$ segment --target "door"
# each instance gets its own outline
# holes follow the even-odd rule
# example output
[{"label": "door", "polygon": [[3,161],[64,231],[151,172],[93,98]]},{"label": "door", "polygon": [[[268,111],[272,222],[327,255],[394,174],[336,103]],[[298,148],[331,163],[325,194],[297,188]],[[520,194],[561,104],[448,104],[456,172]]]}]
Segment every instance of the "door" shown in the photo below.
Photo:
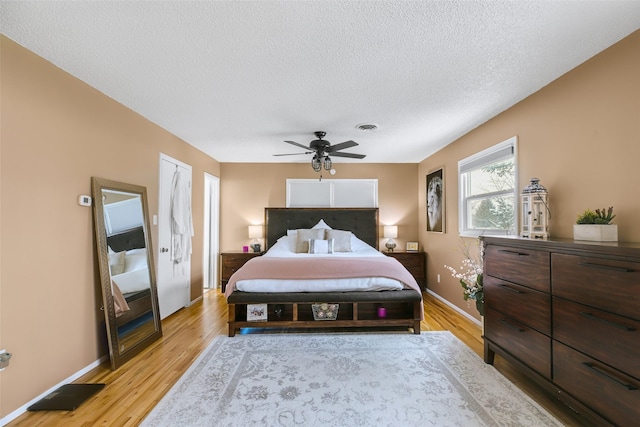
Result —
[{"label": "door", "polygon": [[203,266],[204,288],[213,289],[218,286],[218,273],[219,243],[219,178],[205,173],[204,216],[204,235]]},{"label": "door", "polygon": [[[189,248],[193,229],[191,225],[187,235],[176,233],[184,230],[171,224],[177,220],[185,227],[190,225],[183,222],[191,219],[191,189],[192,171],[190,166],[161,153],[160,161],[159,200],[158,223],[158,246],[157,287],[161,320],[189,304],[190,299],[191,252]],[[180,180],[176,189],[175,180]]]}]

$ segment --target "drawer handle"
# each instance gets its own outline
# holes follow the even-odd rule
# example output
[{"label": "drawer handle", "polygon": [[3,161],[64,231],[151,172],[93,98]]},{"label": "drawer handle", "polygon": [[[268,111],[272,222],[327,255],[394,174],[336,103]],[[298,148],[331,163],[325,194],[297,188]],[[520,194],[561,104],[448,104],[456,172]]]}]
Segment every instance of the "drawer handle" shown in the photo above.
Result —
[{"label": "drawer handle", "polygon": [[621,386],[628,390],[632,391],[633,390],[637,390],[637,387],[631,384],[626,383],[619,380],[611,376],[607,373],[599,368],[595,363],[589,362],[582,362],[583,366],[584,365],[596,373],[604,377],[612,382]]},{"label": "drawer handle", "polygon": [[579,265],[591,268],[610,270],[614,271],[627,273],[634,272],[634,271],[635,270],[622,267],[619,267],[604,265],[594,263],[584,262],[579,262]]},{"label": "drawer handle", "polygon": [[579,312],[579,314],[592,320],[600,322],[614,327],[626,331],[632,332],[636,330],[636,328],[632,327],[622,324],[605,319],[603,319],[591,313],[585,312]]},{"label": "drawer handle", "polygon": [[506,321],[505,319],[500,319],[500,322],[511,328],[516,330],[519,332],[525,332],[525,330],[519,327],[518,326]]},{"label": "drawer handle", "polygon": [[498,252],[514,255],[521,256],[529,256],[529,254],[516,251],[506,250],[498,250]]},{"label": "drawer handle", "polygon": [[498,286],[508,291],[519,294],[522,294],[525,293],[517,289],[515,289],[505,284],[499,284]]}]

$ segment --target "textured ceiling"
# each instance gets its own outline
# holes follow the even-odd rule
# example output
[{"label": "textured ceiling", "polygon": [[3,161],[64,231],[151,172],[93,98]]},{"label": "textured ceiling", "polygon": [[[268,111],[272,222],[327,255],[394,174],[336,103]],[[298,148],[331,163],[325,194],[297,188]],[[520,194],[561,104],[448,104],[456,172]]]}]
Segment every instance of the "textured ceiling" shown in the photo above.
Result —
[{"label": "textured ceiling", "polygon": [[[364,162],[417,163],[621,39],[640,28],[640,1],[185,1],[1,1],[1,30],[6,36],[222,162],[265,162],[310,161],[310,155],[274,157],[274,153],[297,153],[303,150],[282,142],[286,139],[308,144],[316,130],[324,130],[333,144],[352,139],[361,145],[345,151],[366,154],[365,160],[338,159],[334,162]],[[373,133],[355,129],[360,123],[376,123],[380,128]]]}]

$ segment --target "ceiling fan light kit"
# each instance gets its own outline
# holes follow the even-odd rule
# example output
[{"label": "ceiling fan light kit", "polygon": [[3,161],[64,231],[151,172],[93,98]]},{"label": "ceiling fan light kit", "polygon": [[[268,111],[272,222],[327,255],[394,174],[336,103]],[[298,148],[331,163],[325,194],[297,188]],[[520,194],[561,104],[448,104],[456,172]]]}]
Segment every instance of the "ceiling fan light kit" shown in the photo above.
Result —
[{"label": "ceiling fan light kit", "polygon": [[324,165],[324,169],[330,171],[333,165],[330,155],[336,157],[340,157],[362,159],[366,157],[366,155],[342,152],[342,150],[360,145],[352,140],[333,145],[328,141],[323,139],[326,134],[324,131],[317,131],[313,134],[318,138],[310,142],[309,147],[293,141],[283,141],[289,144],[305,149],[306,151],[302,153],[276,154],[273,156],[281,156],[307,154],[314,153],[311,163],[312,167],[315,172],[320,172]]}]

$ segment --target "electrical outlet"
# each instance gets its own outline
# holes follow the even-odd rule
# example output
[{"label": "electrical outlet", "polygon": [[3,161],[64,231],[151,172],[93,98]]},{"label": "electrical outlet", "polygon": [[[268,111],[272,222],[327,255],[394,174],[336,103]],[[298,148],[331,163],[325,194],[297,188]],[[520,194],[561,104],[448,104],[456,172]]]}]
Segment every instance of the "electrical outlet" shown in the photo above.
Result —
[{"label": "electrical outlet", "polygon": [[440,283],[441,281],[440,274],[437,274],[437,282]]}]

